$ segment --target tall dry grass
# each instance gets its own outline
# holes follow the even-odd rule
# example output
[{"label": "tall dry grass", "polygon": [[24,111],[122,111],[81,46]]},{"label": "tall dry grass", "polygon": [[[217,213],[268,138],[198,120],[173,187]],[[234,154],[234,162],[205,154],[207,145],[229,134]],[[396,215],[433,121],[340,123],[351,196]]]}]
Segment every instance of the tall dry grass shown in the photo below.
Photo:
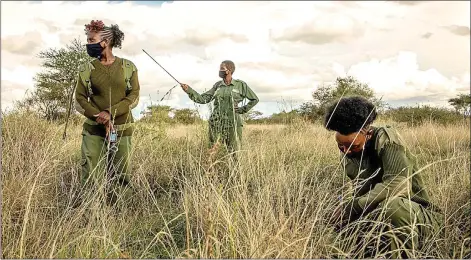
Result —
[{"label": "tall dry grass", "polygon": [[[2,245],[4,258],[186,258],[297,258],[366,257],[367,250],[345,241],[339,240],[339,236],[327,222],[331,215],[346,180],[339,166],[339,155],[332,135],[320,126],[301,123],[287,126],[245,126],[239,167],[231,167],[224,158],[211,164],[207,159],[206,148],[207,137],[205,125],[167,127],[163,125],[150,125],[138,124],[133,140],[133,161],[132,170],[135,193],[131,200],[120,203],[115,207],[107,206],[99,189],[81,190],[79,183],[81,129],[79,125],[70,127],[67,141],[61,141],[63,126],[52,125],[35,117],[16,114],[2,118]],[[443,209],[446,219],[441,236],[436,238],[439,247],[431,246],[412,253],[417,257],[462,258],[469,255],[470,188],[469,169],[469,125],[457,126],[424,125],[412,128],[397,126],[409,146],[418,156],[421,167],[427,166],[422,174],[433,202]],[[379,252],[369,257],[382,257]]]}]

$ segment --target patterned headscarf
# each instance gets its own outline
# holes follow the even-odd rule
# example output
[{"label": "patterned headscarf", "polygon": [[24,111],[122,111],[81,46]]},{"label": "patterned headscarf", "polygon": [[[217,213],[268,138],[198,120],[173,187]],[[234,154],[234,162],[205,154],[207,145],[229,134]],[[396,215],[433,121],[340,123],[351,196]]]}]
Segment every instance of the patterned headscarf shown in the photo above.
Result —
[{"label": "patterned headscarf", "polygon": [[111,47],[114,47],[121,48],[121,44],[123,39],[124,39],[124,33],[119,29],[118,25],[105,26],[105,24],[100,20],[92,20],[90,24],[86,24],[84,29],[87,35],[90,32],[99,32],[102,40],[109,40],[110,42]]}]

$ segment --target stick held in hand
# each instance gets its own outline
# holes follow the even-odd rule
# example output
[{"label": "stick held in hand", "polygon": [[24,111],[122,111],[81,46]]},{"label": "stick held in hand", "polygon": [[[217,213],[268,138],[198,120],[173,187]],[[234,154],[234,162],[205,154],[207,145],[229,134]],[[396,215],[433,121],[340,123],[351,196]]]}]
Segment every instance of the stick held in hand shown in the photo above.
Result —
[{"label": "stick held in hand", "polygon": [[143,49],[144,52],[158,65],[171,77],[179,84],[181,85],[181,83],[174,77],[162,66],[149,54]]}]

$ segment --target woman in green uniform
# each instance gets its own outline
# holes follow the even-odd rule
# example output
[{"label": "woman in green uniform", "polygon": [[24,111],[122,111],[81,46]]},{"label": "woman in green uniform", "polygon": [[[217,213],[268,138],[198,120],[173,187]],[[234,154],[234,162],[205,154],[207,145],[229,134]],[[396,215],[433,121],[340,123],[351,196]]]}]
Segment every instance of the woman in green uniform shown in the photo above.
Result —
[{"label": "woman in green uniform", "polygon": [[[82,183],[94,183],[97,178],[101,178],[105,169],[105,154],[108,158],[108,176],[113,183],[119,183],[121,187],[127,186],[129,182],[131,139],[133,131],[132,125],[134,121],[131,110],[138,103],[140,90],[137,67],[130,61],[113,55],[113,48],[121,48],[124,34],[117,25],[105,26],[102,21],[93,21],[84,27],[87,37],[87,53],[94,59],[89,63],[80,67],[75,94],[77,111],[87,118],[83,125],[82,140]],[[116,145],[112,157],[108,147],[112,135],[116,134]]]},{"label": "woman in green uniform", "polygon": [[[396,229],[403,231],[396,234],[403,244],[400,250],[395,251],[396,256],[403,255],[410,250],[416,249],[423,244],[422,238],[436,234],[439,230],[442,217],[437,208],[432,205],[417,167],[415,156],[411,152],[405,145],[396,131],[391,126],[381,127],[376,127],[372,125],[377,116],[375,106],[369,101],[362,97],[349,97],[341,99],[328,107],[325,117],[324,125],[329,130],[335,131],[335,139],[339,148],[343,155],[345,173],[353,183],[354,191],[352,199],[348,200],[345,206],[334,212],[333,219],[336,224],[341,227],[364,216],[375,209],[380,209],[391,225]],[[399,245],[392,243],[392,249],[399,249]]]},{"label": "woman in green uniform", "polygon": [[[243,121],[240,115],[246,113],[259,102],[258,97],[244,81],[237,79],[233,79],[232,76],[235,71],[235,64],[231,61],[227,60],[220,63],[219,76],[222,80],[216,82],[210,90],[200,95],[200,94],[186,84],[180,85],[188,95],[190,99],[199,104],[205,104],[214,100],[214,105],[213,110],[209,119],[209,138],[211,149],[220,142],[225,145],[229,152],[235,152],[240,149],[242,134]],[[250,100],[245,106],[238,107],[244,99]]]}]

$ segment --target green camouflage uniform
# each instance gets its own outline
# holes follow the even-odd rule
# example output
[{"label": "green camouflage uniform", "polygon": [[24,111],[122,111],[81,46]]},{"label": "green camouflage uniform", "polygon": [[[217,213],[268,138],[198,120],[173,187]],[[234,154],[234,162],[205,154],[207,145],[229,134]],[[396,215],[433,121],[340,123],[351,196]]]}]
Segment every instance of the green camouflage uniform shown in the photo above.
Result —
[{"label": "green camouflage uniform", "polygon": [[[209,138],[211,147],[219,140],[232,152],[239,150],[242,140],[242,136],[243,120],[240,115],[246,113],[260,101],[256,95],[244,81],[235,79],[232,79],[230,84],[226,85],[223,80],[216,82],[210,90],[200,95],[189,86],[187,92],[190,99],[199,104],[205,104],[214,100],[214,105],[212,113],[209,119]],[[239,107],[238,106],[245,98],[250,101],[245,106]],[[234,105],[238,105],[236,109],[234,109]]]},{"label": "green camouflage uniform", "polygon": [[[127,60],[128,66],[132,66],[133,72],[130,78],[131,90],[127,92],[127,84],[124,80],[124,75],[122,59],[117,56],[112,65],[106,66],[102,64],[96,59],[92,61],[93,69],[90,75],[92,95],[88,98],[87,86],[83,84],[79,74],[75,93],[76,101],[81,108],[83,113],[87,118],[83,125],[81,150],[82,158],[81,167],[82,165],[82,184],[89,183],[95,183],[96,179],[101,179],[104,175],[107,150],[106,131],[104,125],[96,123],[94,116],[102,111],[106,111],[110,112],[113,124],[118,129],[117,133],[118,135],[117,144],[118,150],[110,161],[113,161],[113,166],[115,170],[113,179],[124,185],[129,184],[129,170],[131,166],[130,158],[131,144],[131,139],[133,131],[132,123],[134,122],[131,109],[139,99],[139,93],[140,89],[136,66]],[[88,180],[90,176],[92,180]]]},{"label": "green camouflage uniform", "polygon": [[[438,208],[432,205],[429,198],[418,170],[415,156],[408,150],[395,130],[388,126],[379,128],[373,127],[373,136],[366,146],[361,160],[356,158],[351,159],[346,157],[344,163],[344,168],[347,176],[352,180],[354,188],[353,196],[348,201],[344,218],[348,221],[354,221],[376,209],[382,210],[384,216],[395,229],[404,231],[394,233],[404,245],[400,245],[393,241],[391,247],[392,251],[399,248],[413,249],[419,249],[423,243],[423,239],[438,234],[443,220]],[[400,249],[394,254],[401,255]]]}]

